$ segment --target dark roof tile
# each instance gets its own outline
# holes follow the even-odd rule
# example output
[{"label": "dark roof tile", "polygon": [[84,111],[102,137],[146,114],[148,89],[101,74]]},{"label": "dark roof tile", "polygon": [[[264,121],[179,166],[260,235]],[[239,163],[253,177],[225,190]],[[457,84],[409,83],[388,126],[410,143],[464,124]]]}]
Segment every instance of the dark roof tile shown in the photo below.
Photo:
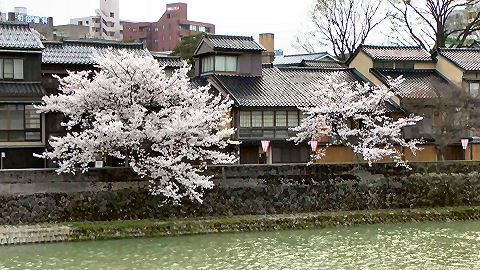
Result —
[{"label": "dark roof tile", "polygon": [[162,56],[153,54],[153,57],[159,62],[161,66],[165,65],[166,67],[173,68],[178,68],[182,67],[184,63],[183,62],[181,58],[182,57],[172,56]]},{"label": "dark roof tile", "polygon": [[206,34],[203,40],[212,46],[213,49],[222,50],[238,50],[261,51],[266,50],[252,38],[254,37],[241,36],[237,36],[219,35]]},{"label": "dark roof tile", "polygon": [[28,24],[24,23],[0,22],[0,48],[5,49],[21,49],[36,50],[40,50],[44,48],[40,39],[39,36],[30,29]]},{"label": "dark roof tile", "polygon": [[438,50],[438,54],[443,56],[465,71],[480,71],[480,48],[460,48],[450,49],[442,48]]},{"label": "dark roof tile", "polygon": [[91,57],[105,54],[108,49],[115,51],[122,50],[127,50],[135,53],[140,56],[148,56],[152,55],[145,48],[144,50],[143,44],[137,43],[132,44],[128,43],[100,42],[84,41],[66,41],[62,42],[44,42],[45,48],[42,55],[42,63],[47,64],[60,64],[83,65],[94,65],[95,61]]},{"label": "dark roof tile", "polygon": [[310,60],[321,60],[321,59],[333,57],[331,56],[326,52],[321,52],[317,53],[302,54],[288,55],[275,57],[275,59],[273,63],[275,65],[284,66],[299,65],[303,62],[301,61]]},{"label": "dark roof tile", "polygon": [[395,94],[402,98],[413,99],[421,99],[438,97],[437,96],[435,89],[440,84],[444,84],[449,83],[434,70],[429,69],[427,70],[403,70],[381,69],[372,69],[373,74],[383,82],[388,85],[389,78],[394,79],[402,76],[404,80],[401,84],[396,87]]},{"label": "dark roof tile", "polygon": [[0,81],[0,97],[5,98],[3,97],[24,98],[40,98],[46,94],[46,92],[42,86],[40,82],[12,82]]},{"label": "dark roof tile", "polygon": [[433,61],[430,53],[418,46],[382,46],[366,45],[362,45],[358,48],[364,52],[374,60],[389,61],[410,61],[429,62]]}]

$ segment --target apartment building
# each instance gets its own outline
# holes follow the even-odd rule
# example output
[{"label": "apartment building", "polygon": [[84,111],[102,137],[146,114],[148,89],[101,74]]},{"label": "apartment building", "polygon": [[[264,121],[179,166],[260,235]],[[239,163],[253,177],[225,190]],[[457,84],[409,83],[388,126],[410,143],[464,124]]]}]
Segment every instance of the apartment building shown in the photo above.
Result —
[{"label": "apartment building", "polygon": [[120,21],[119,12],[119,0],[99,0],[99,9],[95,9],[95,15],[86,17],[79,18],[75,18],[70,20],[70,24],[82,26],[87,26],[90,34],[89,37],[90,38],[109,40],[116,40],[118,41],[123,40],[123,32],[122,21]]},{"label": "apartment building", "polygon": [[182,37],[194,34],[203,33],[215,34],[215,25],[209,23],[197,22],[188,20],[187,15],[187,4],[183,3],[172,3],[166,5],[166,10],[160,19],[156,22],[145,22],[131,23],[127,22],[123,23],[123,39],[126,41],[132,41],[144,43],[149,50],[154,52],[165,51],[170,51],[174,49],[176,45],[180,42]]}]

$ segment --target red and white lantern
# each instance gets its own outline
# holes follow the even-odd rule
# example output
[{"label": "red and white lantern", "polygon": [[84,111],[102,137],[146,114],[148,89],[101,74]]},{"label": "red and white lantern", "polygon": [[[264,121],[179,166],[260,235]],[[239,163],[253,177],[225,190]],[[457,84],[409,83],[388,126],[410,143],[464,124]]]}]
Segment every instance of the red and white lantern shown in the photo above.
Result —
[{"label": "red and white lantern", "polygon": [[463,138],[465,139],[461,139],[461,142],[463,150],[466,150],[468,146],[469,142],[469,139],[467,138]]},{"label": "red and white lantern", "polygon": [[261,143],[263,152],[266,153],[268,152],[268,150],[270,142],[269,140],[262,140]]},{"label": "red and white lantern", "polygon": [[318,147],[318,141],[316,140],[311,140],[309,143],[311,147],[312,152],[316,152]]}]

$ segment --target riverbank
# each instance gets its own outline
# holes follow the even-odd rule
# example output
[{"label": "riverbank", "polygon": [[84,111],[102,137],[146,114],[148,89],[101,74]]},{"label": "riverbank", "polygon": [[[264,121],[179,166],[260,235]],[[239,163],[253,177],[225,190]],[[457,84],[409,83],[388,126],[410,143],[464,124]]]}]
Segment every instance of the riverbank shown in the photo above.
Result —
[{"label": "riverbank", "polygon": [[55,224],[24,225],[14,226],[0,226],[0,245],[4,245],[72,241],[101,240],[133,238],[203,234],[212,233],[262,231],[322,228],[340,226],[350,226],[364,224],[383,224],[440,221],[457,221],[480,220],[480,206],[475,206],[462,207],[429,208],[415,209],[373,210],[290,214],[272,215],[253,215],[187,219],[137,220],[102,222],[79,222]]}]

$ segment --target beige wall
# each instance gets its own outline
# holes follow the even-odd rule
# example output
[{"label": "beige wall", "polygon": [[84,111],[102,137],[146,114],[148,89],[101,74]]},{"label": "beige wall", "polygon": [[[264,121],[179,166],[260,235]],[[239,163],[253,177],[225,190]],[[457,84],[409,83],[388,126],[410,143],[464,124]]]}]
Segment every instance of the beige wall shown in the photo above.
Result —
[{"label": "beige wall", "polygon": [[433,62],[417,62],[415,63],[414,64],[414,69],[434,69],[436,68],[436,64]]},{"label": "beige wall", "polygon": [[[471,158],[472,160],[480,160],[480,144],[469,144],[468,149],[469,147],[469,151],[471,151]],[[469,161],[470,157],[467,157],[467,161],[468,159]]]},{"label": "beige wall", "polygon": [[381,81],[376,78],[371,72],[370,74],[370,68],[374,67],[373,66],[373,62],[371,58],[362,51],[359,51],[359,53],[353,59],[349,65],[350,68],[355,68],[365,77],[372,82],[377,85],[383,85]]},{"label": "beige wall", "polygon": [[462,87],[463,75],[463,71],[458,67],[444,57],[438,54],[437,58],[438,60],[436,66],[437,71],[441,73],[443,75],[449,80],[457,85],[457,86]]},{"label": "beige wall", "polygon": [[409,149],[404,149],[405,160],[410,161],[408,162],[423,161],[437,161],[437,153],[434,145],[422,145],[423,150],[419,151],[416,152],[416,155],[413,155],[412,151]]},{"label": "beige wall", "polygon": [[[356,156],[350,148],[343,146],[331,146],[327,148],[325,156],[321,159],[316,161],[318,162],[316,163],[348,163],[357,162],[357,158]],[[319,146],[319,149],[323,149],[326,147],[322,146]]]}]

